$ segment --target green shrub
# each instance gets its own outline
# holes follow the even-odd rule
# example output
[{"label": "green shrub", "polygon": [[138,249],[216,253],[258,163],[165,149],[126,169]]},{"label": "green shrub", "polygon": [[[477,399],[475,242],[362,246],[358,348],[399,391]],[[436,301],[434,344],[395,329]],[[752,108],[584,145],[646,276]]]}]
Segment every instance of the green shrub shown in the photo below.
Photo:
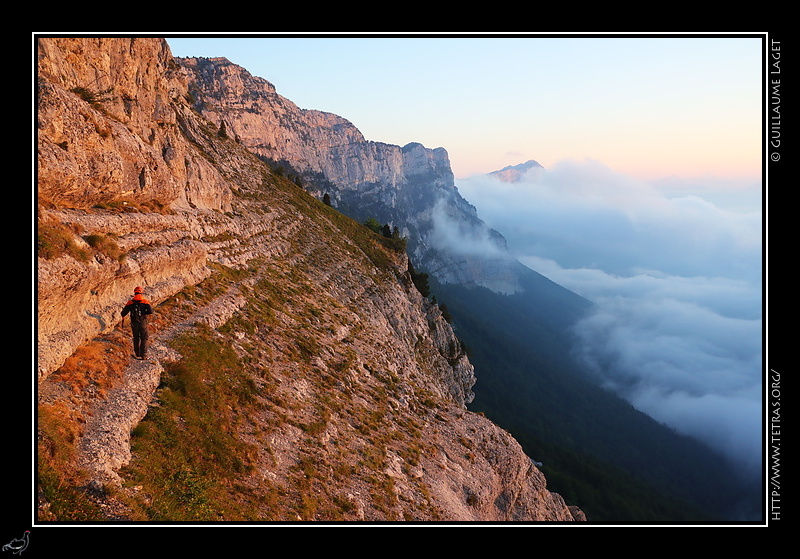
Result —
[{"label": "green shrub", "polygon": [[380,234],[382,229],[382,224],[376,219],[371,217],[364,221],[364,225],[371,230],[376,233]]}]

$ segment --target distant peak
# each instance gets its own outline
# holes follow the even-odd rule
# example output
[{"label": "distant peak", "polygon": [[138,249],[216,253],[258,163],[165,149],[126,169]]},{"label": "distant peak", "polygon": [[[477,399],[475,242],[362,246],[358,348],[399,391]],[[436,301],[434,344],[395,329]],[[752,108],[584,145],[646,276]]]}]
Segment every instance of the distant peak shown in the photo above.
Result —
[{"label": "distant peak", "polygon": [[529,160],[520,164],[507,166],[500,170],[488,173],[488,175],[496,177],[506,182],[518,182],[526,173],[532,169],[541,169],[543,168],[539,163],[534,160]]}]

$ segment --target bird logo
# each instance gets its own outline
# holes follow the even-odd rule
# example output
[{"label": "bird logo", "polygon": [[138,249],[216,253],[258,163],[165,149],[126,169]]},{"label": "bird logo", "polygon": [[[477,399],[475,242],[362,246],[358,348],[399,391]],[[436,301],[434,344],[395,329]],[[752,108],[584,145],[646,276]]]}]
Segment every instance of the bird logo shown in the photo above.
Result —
[{"label": "bird logo", "polygon": [[8,543],[3,546],[3,551],[10,551],[15,554],[19,555],[27,548],[29,541],[30,530],[26,530],[22,538],[16,538],[12,540]]}]

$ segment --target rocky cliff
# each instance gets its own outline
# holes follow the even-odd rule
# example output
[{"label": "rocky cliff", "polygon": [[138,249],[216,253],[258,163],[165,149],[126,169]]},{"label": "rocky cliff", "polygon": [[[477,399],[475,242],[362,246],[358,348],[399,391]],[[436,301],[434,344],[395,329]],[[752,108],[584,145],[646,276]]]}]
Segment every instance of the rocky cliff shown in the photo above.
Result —
[{"label": "rocky cliff", "polygon": [[[403,243],[377,235],[308,194],[274,165],[280,159],[295,169],[335,174],[337,200],[391,177],[406,191],[417,169],[447,191],[449,167],[443,150],[368,144],[375,158],[347,147],[365,144],[358,131],[339,117],[299,109],[262,83],[254,88],[240,68],[216,83],[225,108],[207,106],[195,91],[198,78],[231,65],[217,61],[174,61],[164,40],[144,38],[39,38],[37,94],[38,252],[37,266],[39,443],[47,463],[62,455],[54,433],[70,433],[59,487],[90,488],[101,510],[90,519],[172,519],[158,506],[175,488],[160,491],[145,474],[148,455],[174,453],[150,448],[143,434],[132,451],[132,432],[145,433],[162,413],[181,437],[193,431],[193,415],[170,410],[175,393],[187,394],[187,354],[197,348],[178,344],[190,333],[220,349],[191,367],[208,373],[200,387],[229,382],[237,386],[237,400],[225,399],[213,416],[220,426],[194,425],[207,438],[218,428],[245,449],[234,471],[202,474],[208,457],[187,458],[167,479],[193,474],[223,490],[194,511],[201,520],[576,520],[584,516],[546,488],[546,480],[509,434],[464,406],[472,398],[473,368],[441,310],[416,289]],[[148,361],[131,361],[119,310],[137,284],[142,286],[156,309]],[[72,519],[74,512],[56,505],[40,478],[40,521]],[[229,366],[212,368],[219,354],[233,354]],[[267,135],[261,117],[268,110],[275,117]],[[259,127],[259,134],[245,134],[249,126]]]},{"label": "rocky cliff", "polygon": [[441,147],[430,149],[416,142],[402,147],[368,140],[348,121],[337,115],[316,110],[302,109],[278,94],[272,84],[223,58],[182,58],[177,61],[188,71],[190,95],[197,111],[262,159],[282,166],[299,177],[306,189],[320,199],[327,194],[334,206],[359,221],[372,218],[396,228],[409,240],[409,251],[417,266],[436,276],[441,282],[483,286],[501,293],[513,293],[521,288],[520,276],[530,272],[508,255],[505,239],[478,218],[476,209],[461,196],[456,188],[447,152]]}]

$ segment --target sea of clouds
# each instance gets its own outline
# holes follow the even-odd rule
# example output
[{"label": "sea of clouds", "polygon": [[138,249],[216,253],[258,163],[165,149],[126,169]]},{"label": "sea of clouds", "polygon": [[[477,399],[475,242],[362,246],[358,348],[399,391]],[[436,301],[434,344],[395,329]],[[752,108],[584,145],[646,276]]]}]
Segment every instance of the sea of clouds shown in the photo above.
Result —
[{"label": "sea of clouds", "polygon": [[762,220],[760,179],[749,183],[668,180],[650,184],[623,176],[594,161],[563,162],[548,169],[533,169],[520,182],[510,183],[486,175],[457,180],[458,191],[477,208],[480,217],[507,238],[510,251],[524,264],[596,303],[594,313],[576,326],[580,342],[575,349],[603,384],[621,395],[640,410],[683,433],[697,438],[730,457],[744,477],[755,480],[762,470]]}]

